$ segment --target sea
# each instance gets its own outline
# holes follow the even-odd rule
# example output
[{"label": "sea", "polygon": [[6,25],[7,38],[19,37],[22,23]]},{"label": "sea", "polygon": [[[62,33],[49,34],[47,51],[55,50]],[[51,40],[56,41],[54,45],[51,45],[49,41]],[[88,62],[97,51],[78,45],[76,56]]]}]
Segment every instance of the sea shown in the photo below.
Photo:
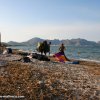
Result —
[{"label": "sea", "polygon": [[[65,52],[66,56],[70,59],[84,60],[95,61],[100,62],[100,46],[66,46],[66,48]],[[36,46],[12,46],[9,48],[16,49],[17,49],[28,52],[38,52],[36,50]],[[51,49],[51,54],[55,54],[55,53],[59,52],[59,45],[52,45],[50,49]]]}]

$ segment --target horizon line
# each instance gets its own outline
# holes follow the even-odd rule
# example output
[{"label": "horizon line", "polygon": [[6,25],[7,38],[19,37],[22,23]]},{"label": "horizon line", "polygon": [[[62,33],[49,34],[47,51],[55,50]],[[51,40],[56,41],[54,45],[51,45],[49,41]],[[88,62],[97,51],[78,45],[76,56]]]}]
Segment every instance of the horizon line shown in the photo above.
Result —
[{"label": "horizon line", "polygon": [[[50,40],[52,41],[53,40],[61,40],[59,41],[64,40],[70,40],[77,39],[81,39],[89,41],[98,43],[100,40],[98,41],[90,40],[83,38],[75,38],[67,39],[69,38],[65,39],[61,39],[57,38],[52,39],[44,38],[37,37],[33,37],[33,38],[23,41],[18,42],[20,41],[15,41],[11,40],[7,42],[4,43],[12,42],[16,42],[21,43],[22,42],[26,42],[32,39],[37,38],[45,40],[49,41],[47,40],[51,41]],[[2,41],[1,40],[1,42],[2,42]],[[4,42],[4,41],[3,40],[3,42]]]}]

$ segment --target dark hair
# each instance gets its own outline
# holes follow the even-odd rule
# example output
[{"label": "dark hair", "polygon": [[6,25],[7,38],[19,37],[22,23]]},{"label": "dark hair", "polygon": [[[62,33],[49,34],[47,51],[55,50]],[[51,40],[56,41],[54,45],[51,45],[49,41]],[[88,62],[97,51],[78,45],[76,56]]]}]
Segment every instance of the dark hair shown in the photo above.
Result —
[{"label": "dark hair", "polygon": [[51,42],[48,43],[51,44]]}]

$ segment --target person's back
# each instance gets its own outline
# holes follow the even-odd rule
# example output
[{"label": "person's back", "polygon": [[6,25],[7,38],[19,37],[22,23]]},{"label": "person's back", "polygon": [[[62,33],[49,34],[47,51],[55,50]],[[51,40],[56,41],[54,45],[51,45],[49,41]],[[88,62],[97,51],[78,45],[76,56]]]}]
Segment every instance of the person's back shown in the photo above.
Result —
[{"label": "person's back", "polygon": [[64,52],[66,49],[63,43],[62,43],[60,47],[59,46],[59,50],[64,56],[67,61],[70,61],[66,56]]},{"label": "person's back", "polygon": [[48,46],[47,41],[44,41],[43,43],[44,49],[43,49],[45,56],[48,51]]},{"label": "person's back", "polygon": [[63,43],[62,43],[59,49],[60,52],[64,52],[65,48],[66,49]]}]

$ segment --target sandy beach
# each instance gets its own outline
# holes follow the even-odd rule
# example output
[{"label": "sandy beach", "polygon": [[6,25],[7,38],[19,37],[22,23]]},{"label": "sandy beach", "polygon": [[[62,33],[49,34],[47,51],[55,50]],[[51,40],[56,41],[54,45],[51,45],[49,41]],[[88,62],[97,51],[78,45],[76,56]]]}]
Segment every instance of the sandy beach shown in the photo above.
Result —
[{"label": "sandy beach", "polygon": [[[30,63],[24,63],[20,61],[16,61],[22,56],[18,55],[9,55],[9,56],[4,58],[3,56],[0,56],[0,61],[4,61],[5,65],[0,66],[0,95],[5,96],[9,95],[12,96],[24,96],[24,98],[20,100],[100,100],[100,63],[85,61],[79,61],[79,64],[66,64],[52,61],[41,61],[32,58]],[[13,59],[13,60],[10,59],[14,58]]]}]

